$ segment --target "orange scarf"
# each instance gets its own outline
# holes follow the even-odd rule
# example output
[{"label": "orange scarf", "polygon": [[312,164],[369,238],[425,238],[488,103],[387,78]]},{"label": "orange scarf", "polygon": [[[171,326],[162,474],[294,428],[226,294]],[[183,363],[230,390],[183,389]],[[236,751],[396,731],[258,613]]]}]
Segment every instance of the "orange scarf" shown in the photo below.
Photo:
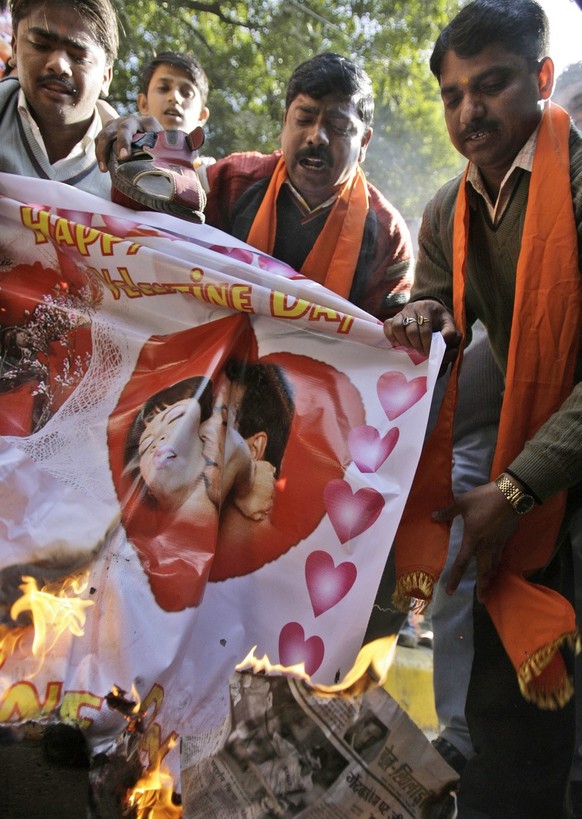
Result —
[{"label": "orange scarf", "polygon": [[[571,391],[581,328],[582,292],[569,171],[569,117],[558,106],[550,105],[542,118],[533,165],[521,247],[516,274],[516,288],[503,404],[491,476],[496,477],[510,464],[549,416],[557,410]],[[528,582],[524,576],[545,565],[553,553],[564,511],[566,492],[560,492],[521,518],[517,531],[506,546],[499,571],[484,602],[516,671],[523,697],[545,709],[564,705],[574,692],[559,648],[575,648],[578,640],[573,608],[561,595],[545,587]],[[455,363],[436,428],[424,448],[396,541],[397,588],[394,599],[402,606],[413,598],[428,601],[445,562],[450,525],[431,521],[431,511],[447,506],[453,500],[450,480],[453,421],[460,359]],[[456,202],[453,241],[453,306],[456,325],[465,333],[465,280],[469,219],[465,173]],[[435,475],[448,477],[435,488]]]},{"label": "orange scarf", "polygon": [[[349,296],[360,250],[369,206],[367,184],[362,169],[358,166],[356,172],[341,188],[328,216],[324,227],[299,272],[345,298]],[[276,206],[280,188],[287,178],[287,171],[284,159],[281,155],[247,237],[248,243],[259,250],[271,254],[274,248],[277,228],[277,213]]]}]

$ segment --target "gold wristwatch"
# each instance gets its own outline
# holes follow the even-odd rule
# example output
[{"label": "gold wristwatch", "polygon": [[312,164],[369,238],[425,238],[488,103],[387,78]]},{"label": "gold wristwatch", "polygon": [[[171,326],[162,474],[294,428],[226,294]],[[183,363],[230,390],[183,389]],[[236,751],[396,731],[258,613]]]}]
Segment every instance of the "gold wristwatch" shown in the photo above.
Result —
[{"label": "gold wristwatch", "polygon": [[511,505],[517,514],[522,515],[531,510],[535,504],[534,498],[522,490],[512,479],[507,473],[502,473],[495,481],[498,488]]}]

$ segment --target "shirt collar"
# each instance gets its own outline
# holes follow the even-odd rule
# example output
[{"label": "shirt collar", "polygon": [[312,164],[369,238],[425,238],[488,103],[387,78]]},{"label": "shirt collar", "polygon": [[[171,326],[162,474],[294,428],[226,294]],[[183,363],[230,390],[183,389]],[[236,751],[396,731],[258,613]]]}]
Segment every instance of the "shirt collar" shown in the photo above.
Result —
[{"label": "shirt collar", "polygon": [[539,130],[539,124],[516,156],[510,168],[502,181],[496,202],[492,201],[486,189],[478,166],[470,161],[467,177],[467,181],[484,200],[490,217],[494,224],[500,219],[506,208],[516,183],[519,169],[524,170],[531,174]]},{"label": "shirt collar", "polygon": [[[75,145],[67,157],[53,163],[53,167],[59,167],[61,164],[84,155],[91,149],[94,144],[96,138],[102,127],[102,121],[99,112],[99,101],[96,106],[94,115],[90,125],[82,139]],[[48,153],[40,130],[33,116],[22,89],[20,89],[18,96],[18,111],[22,119],[27,122],[36,140],[48,160]]]},{"label": "shirt collar", "polygon": [[310,207],[304,198],[293,185],[288,177],[287,177],[284,184],[288,186],[292,194],[298,201],[301,205],[302,209],[304,209],[306,213],[314,213],[327,208],[335,202],[338,196],[338,192],[334,194],[324,202],[313,208]]}]

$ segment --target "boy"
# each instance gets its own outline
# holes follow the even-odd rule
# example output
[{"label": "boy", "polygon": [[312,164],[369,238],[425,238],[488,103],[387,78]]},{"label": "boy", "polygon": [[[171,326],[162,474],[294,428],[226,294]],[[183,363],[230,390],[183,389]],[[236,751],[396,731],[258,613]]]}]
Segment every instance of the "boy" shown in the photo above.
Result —
[{"label": "boy", "polygon": [[182,130],[189,133],[199,126],[204,126],[209,116],[209,110],[206,104],[208,93],[208,79],[200,64],[191,56],[174,52],[163,52],[147,62],[143,70],[141,91],[138,95],[138,107],[140,114],[154,116],[165,130]]}]

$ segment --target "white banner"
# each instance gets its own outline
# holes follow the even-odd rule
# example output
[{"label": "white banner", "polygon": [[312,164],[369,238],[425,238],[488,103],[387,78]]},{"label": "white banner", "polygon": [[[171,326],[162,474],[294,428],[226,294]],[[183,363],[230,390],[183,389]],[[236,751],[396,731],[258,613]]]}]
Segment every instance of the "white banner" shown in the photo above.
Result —
[{"label": "white banner", "polygon": [[[281,263],[216,230],[154,213],[135,213],[57,183],[0,175],[1,258],[0,475],[0,560],[2,601],[15,607],[2,630],[0,654],[0,722],[50,718],[76,722],[85,730],[94,750],[106,749],[128,725],[106,697],[117,686],[142,702],[144,765],[161,749],[175,769],[179,756],[169,739],[201,733],[221,723],[229,704],[228,681],[234,668],[250,652],[285,666],[302,664],[315,684],[341,683],[358,655],[377,589],[417,464],[444,345],[436,335],[429,361],[389,346],[379,322]],[[22,597],[23,575],[50,583],[45,596]],[[64,631],[46,613],[57,601],[67,612]]]}]

